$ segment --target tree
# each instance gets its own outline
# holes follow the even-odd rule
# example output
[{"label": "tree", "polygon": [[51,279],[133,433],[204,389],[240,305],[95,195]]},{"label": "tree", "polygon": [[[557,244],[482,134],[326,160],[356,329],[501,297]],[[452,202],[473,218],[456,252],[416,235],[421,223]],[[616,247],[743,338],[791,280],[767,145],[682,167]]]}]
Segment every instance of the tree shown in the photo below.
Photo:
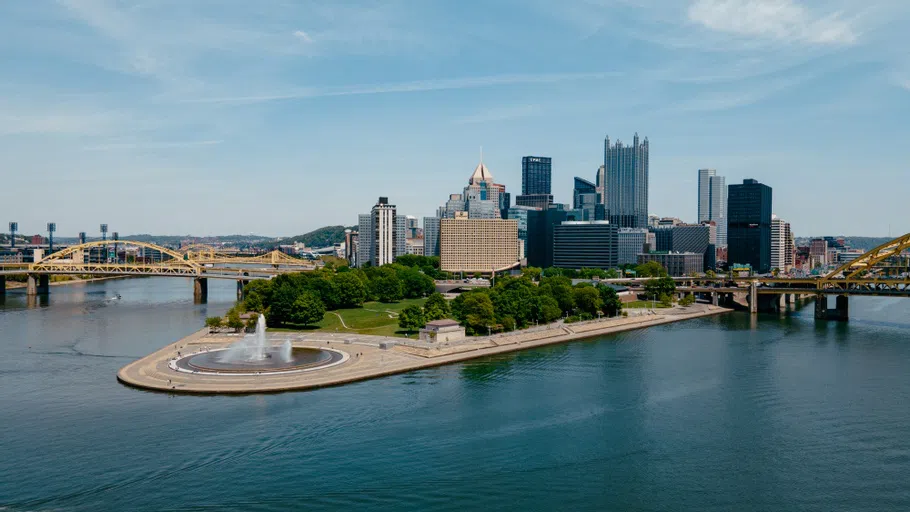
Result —
[{"label": "tree", "polygon": [[610,269],[606,271],[605,279],[615,279],[620,277],[619,272],[615,269]]},{"label": "tree", "polygon": [[682,306],[689,306],[695,303],[695,298],[693,294],[687,294],[678,302]]},{"label": "tree", "polygon": [[672,278],[668,277],[662,277],[660,278],[650,279],[644,283],[644,290],[647,297],[651,299],[658,299],[662,294],[670,295],[674,293],[676,288],[676,285]]},{"label": "tree", "polygon": [[321,321],[324,317],[326,309],[324,304],[314,292],[303,292],[296,300],[293,304],[290,320],[295,324],[307,326]]},{"label": "tree", "polygon": [[251,330],[255,330],[257,326],[259,317],[258,315],[251,315],[247,320],[245,324],[245,326],[246,330],[250,331]]},{"label": "tree", "polygon": [[367,293],[367,289],[362,278],[353,272],[338,273],[332,281],[338,301],[339,307],[349,308],[361,306],[366,299]]},{"label": "tree", "polygon": [[409,298],[418,298],[435,292],[435,282],[428,276],[413,268],[405,267],[397,272],[402,285],[402,289],[404,297]]},{"label": "tree", "polygon": [[423,311],[418,305],[412,305],[403,309],[399,314],[399,327],[408,332],[413,332],[418,330],[426,324],[426,319]]},{"label": "tree", "polygon": [[208,317],[205,321],[205,325],[210,329],[216,329],[221,327],[223,322],[221,317],[213,316],[215,317]]},{"label": "tree", "polygon": [[542,269],[535,267],[526,267],[521,270],[521,276],[529,279],[532,281],[537,281],[540,277],[542,273]]},{"label": "tree", "polygon": [[448,302],[443,295],[437,292],[430,295],[424,305],[424,310],[425,316],[428,321],[443,319],[449,317],[451,314],[451,310]]},{"label": "tree", "polygon": [[401,282],[394,270],[386,269],[390,271],[373,280],[373,286],[374,292],[378,300],[385,303],[400,301],[403,297],[403,291]]},{"label": "tree", "polygon": [[705,272],[705,276],[708,278],[714,278],[716,277],[716,273],[712,270],[711,271],[710,269]]},{"label": "tree", "polygon": [[598,290],[591,286],[581,286],[575,288],[573,291],[574,299],[577,307],[584,312],[593,315],[597,313],[601,308],[603,303]]},{"label": "tree", "polygon": [[290,282],[282,283],[273,290],[271,294],[271,300],[267,308],[268,312],[267,319],[269,325],[282,325],[290,321],[290,319],[294,305],[300,293]]},{"label": "tree", "polygon": [[661,294],[659,300],[661,305],[665,307],[672,307],[673,303],[673,297],[669,294],[663,293],[665,294]]},{"label": "tree", "polygon": [[239,313],[234,307],[227,313],[225,324],[227,327],[238,331],[244,328],[244,323],[240,318]]},{"label": "tree", "polygon": [[663,277],[668,275],[666,269],[656,261],[648,261],[650,262],[643,263],[637,266],[635,270],[638,277]]},{"label": "tree", "polygon": [[608,316],[615,316],[621,313],[622,307],[622,302],[616,290],[611,286],[604,284],[600,284],[596,287],[599,293],[602,301],[601,311]]},{"label": "tree", "polygon": [[490,297],[487,293],[477,292],[466,294],[461,309],[461,313],[463,317],[463,322],[475,332],[482,332],[494,322],[494,308]]},{"label": "tree", "polygon": [[549,323],[558,319],[562,316],[562,312],[556,299],[548,295],[541,295],[536,298],[534,311],[537,321],[543,323]]},{"label": "tree", "polygon": [[572,311],[575,307],[575,303],[572,285],[569,278],[562,276],[550,277],[542,279],[539,289],[539,293],[543,295],[548,295],[554,298],[558,303],[560,309],[564,312]]}]

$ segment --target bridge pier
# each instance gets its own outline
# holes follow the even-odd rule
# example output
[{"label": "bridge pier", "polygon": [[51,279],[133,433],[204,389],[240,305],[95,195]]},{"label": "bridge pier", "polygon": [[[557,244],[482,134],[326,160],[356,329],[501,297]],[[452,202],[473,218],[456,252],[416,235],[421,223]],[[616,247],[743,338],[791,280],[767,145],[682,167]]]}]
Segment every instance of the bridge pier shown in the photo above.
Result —
[{"label": "bridge pier", "polygon": [[194,279],[194,302],[202,302],[206,301],[207,297],[207,278],[198,277]]},{"label": "bridge pier", "polygon": [[783,304],[783,297],[780,295],[758,295],[758,308],[760,312],[779,313],[784,308]]},{"label": "bridge pier", "polygon": [[719,306],[720,301],[718,292],[711,292],[711,304],[714,306]]},{"label": "bridge pier", "polygon": [[5,296],[6,290],[6,276],[4,275],[0,275],[0,297],[1,297]]},{"label": "bridge pier", "polygon": [[757,283],[753,280],[749,285],[749,289],[747,301],[749,306],[750,313],[754,314],[758,312],[758,302]]},{"label": "bridge pier", "polygon": [[41,294],[45,294],[49,293],[49,276],[45,274],[28,274],[27,279],[27,296],[35,296]]},{"label": "bridge pier", "polygon": [[250,281],[237,280],[237,301],[243,301],[245,298],[245,287]]},{"label": "bridge pier", "polygon": [[815,302],[815,320],[828,320],[827,301],[827,296],[823,294],[817,294]]},{"label": "bridge pier", "polygon": [[836,298],[836,312],[833,319],[840,321],[847,321],[849,318],[849,300],[848,296],[844,295],[837,295]]}]

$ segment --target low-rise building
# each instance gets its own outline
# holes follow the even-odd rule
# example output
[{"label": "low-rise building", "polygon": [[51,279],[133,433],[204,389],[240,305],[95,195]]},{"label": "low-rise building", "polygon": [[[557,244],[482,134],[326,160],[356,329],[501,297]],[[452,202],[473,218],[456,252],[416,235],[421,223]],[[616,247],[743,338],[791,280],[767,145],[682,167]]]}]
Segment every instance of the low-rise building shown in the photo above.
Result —
[{"label": "low-rise building", "polygon": [[460,325],[457,321],[450,319],[442,319],[429,322],[419,332],[419,339],[423,341],[441,343],[456,341],[464,339],[466,335],[465,328]]},{"label": "low-rise building", "polygon": [[638,255],[638,264],[654,261],[660,264],[667,269],[669,275],[675,277],[680,277],[690,275],[696,275],[703,271],[704,254],[688,252],[652,252]]},{"label": "low-rise building", "polygon": [[578,269],[583,268],[595,268],[608,269],[617,267],[617,227],[606,221],[566,221],[554,226],[553,247],[553,267]]}]

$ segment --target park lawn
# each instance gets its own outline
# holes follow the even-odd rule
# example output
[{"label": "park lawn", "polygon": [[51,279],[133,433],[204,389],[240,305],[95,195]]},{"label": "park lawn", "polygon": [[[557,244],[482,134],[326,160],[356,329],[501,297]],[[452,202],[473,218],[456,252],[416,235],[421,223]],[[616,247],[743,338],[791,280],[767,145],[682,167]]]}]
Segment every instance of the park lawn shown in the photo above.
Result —
[{"label": "park lawn", "polygon": [[624,308],[639,308],[652,309],[665,308],[669,307],[661,304],[660,301],[643,301],[638,300],[626,303],[622,303]]},{"label": "park lawn", "polygon": [[[405,299],[396,303],[367,302],[362,308],[344,309],[326,312],[324,319],[317,324],[319,331],[344,332],[351,332],[361,334],[404,337],[404,331],[399,332],[397,313],[411,305],[422,306],[426,299]],[[338,316],[342,317],[347,328],[343,326]]]}]

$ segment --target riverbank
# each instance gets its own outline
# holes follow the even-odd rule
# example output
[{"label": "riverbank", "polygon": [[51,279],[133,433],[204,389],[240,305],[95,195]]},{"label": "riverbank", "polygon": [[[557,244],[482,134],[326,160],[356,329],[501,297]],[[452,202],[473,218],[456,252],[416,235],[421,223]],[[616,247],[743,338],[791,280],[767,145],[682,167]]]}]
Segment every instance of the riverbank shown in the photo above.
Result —
[{"label": "riverbank", "polygon": [[292,372],[255,375],[197,374],[174,371],[169,364],[173,359],[225,347],[241,338],[238,334],[209,334],[206,328],[165,347],[122,368],[117,375],[119,381],[130,386],[157,391],[205,394],[250,394],[312,389],[349,383],[531,348],[561,343],[725,313],[732,310],[703,304],[686,308],[678,307],[658,312],[644,310],[642,314],[571,324],[557,323],[495,336],[472,338],[439,346],[417,341],[405,341],[395,338],[345,333],[312,332],[308,333],[268,333],[269,342],[275,344],[289,340],[294,347],[329,348],[343,352],[349,356],[343,364],[310,372]]},{"label": "riverbank", "polygon": [[[50,282],[48,286],[59,286],[68,285],[83,284],[109,280],[124,279],[132,276],[107,276],[105,277],[87,279],[76,279],[64,281]],[[27,287],[27,283],[14,282],[7,280],[6,283],[6,289],[8,290],[25,288]]]}]

